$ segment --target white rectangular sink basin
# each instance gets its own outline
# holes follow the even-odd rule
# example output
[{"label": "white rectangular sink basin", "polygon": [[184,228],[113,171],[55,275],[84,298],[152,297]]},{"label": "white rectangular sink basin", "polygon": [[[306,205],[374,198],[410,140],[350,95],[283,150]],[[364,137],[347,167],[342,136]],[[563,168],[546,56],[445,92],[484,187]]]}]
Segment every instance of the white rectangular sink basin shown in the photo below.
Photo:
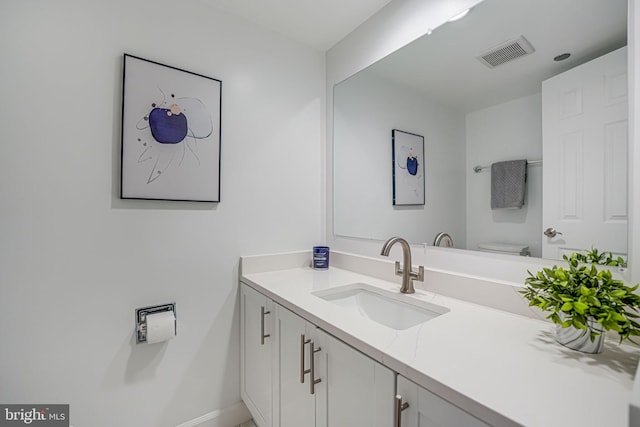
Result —
[{"label": "white rectangular sink basin", "polygon": [[344,309],[357,314],[380,324],[396,330],[404,330],[423,323],[449,311],[447,308],[419,300],[403,294],[391,292],[363,283],[356,283],[339,287],[316,292],[312,294]]}]

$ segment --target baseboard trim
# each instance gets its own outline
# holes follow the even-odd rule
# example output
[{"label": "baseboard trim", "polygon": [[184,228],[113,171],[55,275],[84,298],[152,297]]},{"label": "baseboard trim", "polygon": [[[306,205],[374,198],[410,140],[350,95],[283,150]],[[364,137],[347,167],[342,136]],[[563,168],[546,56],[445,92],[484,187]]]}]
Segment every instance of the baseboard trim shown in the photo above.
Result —
[{"label": "baseboard trim", "polygon": [[241,401],[229,407],[217,410],[203,415],[176,426],[177,427],[233,427],[238,426],[248,421],[252,418],[245,404]]}]

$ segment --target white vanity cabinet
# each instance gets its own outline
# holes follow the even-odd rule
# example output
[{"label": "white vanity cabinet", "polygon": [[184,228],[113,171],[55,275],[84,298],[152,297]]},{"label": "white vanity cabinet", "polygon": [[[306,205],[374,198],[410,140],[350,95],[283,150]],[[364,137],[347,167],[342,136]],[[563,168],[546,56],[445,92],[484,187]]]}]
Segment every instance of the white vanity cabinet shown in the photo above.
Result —
[{"label": "white vanity cabinet", "polygon": [[[309,269],[309,250],[291,253],[243,257],[241,261],[242,305],[242,395],[259,427],[307,427],[396,426],[396,421],[405,427],[429,426],[470,427],[492,425],[504,427],[629,426],[629,395],[633,388],[640,354],[634,346],[612,344],[586,370],[584,357],[571,357],[576,353],[546,338],[554,331],[550,323],[513,314],[421,290],[414,295],[394,295],[400,300],[426,302],[450,310],[426,323],[403,329],[385,327],[354,308],[364,306],[340,307],[337,302],[360,293],[343,293],[347,289],[356,289],[363,284],[385,295],[389,290],[397,292],[398,285],[383,279],[382,274],[391,274],[392,263],[332,251],[334,265],[327,272]],[[443,273],[438,279],[462,292],[476,285],[474,281],[462,283],[462,278]],[[304,383],[300,383],[300,371],[310,370],[310,360],[314,360],[315,391],[310,395],[310,374],[304,374]],[[402,420],[394,420],[396,395],[410,405],[400,412]],[[597,411],[567,411],[567,407],[598,407]],[[492,284],[478,282],[478,289],[494,289]],[[550,389],[563,390],[563,400],[558,398]],[[373,313],[392,313],[386,308],[376,308]],[[261,332],[269,336],[261,346]],[[597,386],[599,393],[583,393]],[[273,353],[263,351],[271,343]],[[262,318],[266,321],[264,330],[260,330]],[[271,384],[271,395],[263,396]],[[262,316],[262,306],[270,313]],[[489,341],[492,345],[472,345]]]},{"label": "white vanity cabinet", "polygon": [[464,411],[400,375],[397,375],[396,417],[400,417],[400,427],[447,427],[451,426],[462,427],[489,427],[488,425]]},{"label": "white vanity cabinet", "polygon": [[385,367],[352,348],[286,309],[276,304],[276,327],[277,331],[278,361],[275,375],[279,384],[274,418],[276,427],[390,427],[393,421],[393,411],[394,373]]},{"label": "white vanity cabinet", "polygon": [[240,290],[241,332],[241,396],[259,427],[271,427],[273,410],[273,386],[274,328],[273,302],[258,292],[247,286],[242,285]]},{"label": "white vanity cabinet", "polygon": [[[395,373],[387,368],[337,339],[296,314],[266,298],[245,284],[241,284],[241,353],[242,363],[241,382],[241,394],[258,427],[391,427],[393,422],[395,382]],[[261,338],[268,334],[263,343]]]}]

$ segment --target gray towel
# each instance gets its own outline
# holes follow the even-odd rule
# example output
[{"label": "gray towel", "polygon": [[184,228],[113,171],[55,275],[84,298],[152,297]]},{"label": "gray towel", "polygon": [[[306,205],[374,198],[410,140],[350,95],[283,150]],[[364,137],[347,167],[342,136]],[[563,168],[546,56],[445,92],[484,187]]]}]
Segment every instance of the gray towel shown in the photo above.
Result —
[{"label": "gray towel", "polygon": [[514,208],[520,208],[524,205],[525,197],[526,182],[527,160],[515,160],[511,161],[498,162],[491,165],[491,209]]}]

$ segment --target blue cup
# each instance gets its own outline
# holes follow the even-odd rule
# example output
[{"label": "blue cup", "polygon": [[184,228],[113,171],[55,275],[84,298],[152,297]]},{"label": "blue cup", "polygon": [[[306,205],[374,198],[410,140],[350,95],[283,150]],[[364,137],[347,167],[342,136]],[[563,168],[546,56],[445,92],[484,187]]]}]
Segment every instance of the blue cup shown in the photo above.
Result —
[{"label": "blue cup", "polygon": [[313,256],[312,263],[313,269],[320,270],[327,270],[329,267],[329,260],[330,250],[328,246],[313,246]]}]

